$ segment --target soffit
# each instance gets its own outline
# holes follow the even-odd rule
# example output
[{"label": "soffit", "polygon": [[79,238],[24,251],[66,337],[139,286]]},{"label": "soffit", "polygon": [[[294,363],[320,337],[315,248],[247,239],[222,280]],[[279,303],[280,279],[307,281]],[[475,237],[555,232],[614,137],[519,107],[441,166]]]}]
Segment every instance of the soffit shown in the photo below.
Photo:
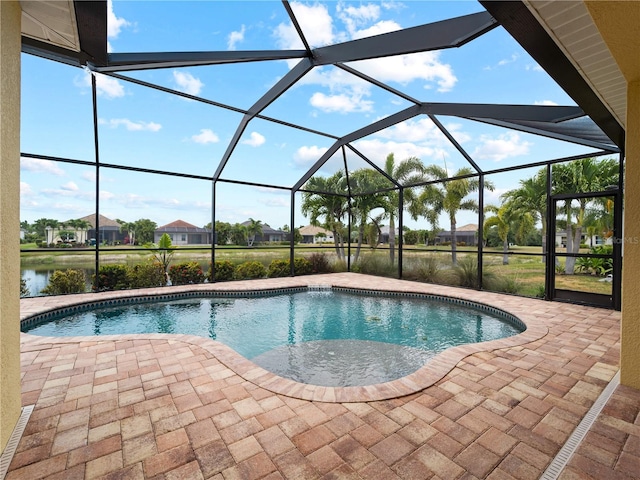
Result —
[{"label": "soffit", "polygon": [[626,129],[626,80],[583,1],[579,0],[569,1],[527,0],[522,1],[558,46],[606,107],[621,125]]},{"label": "soffit", "polygon": [[49,44],[69,50],[80,52],[80,44],[73,0],[40,0],[36,1],[21,1],[22,15],[21,27],[22,35]]}]

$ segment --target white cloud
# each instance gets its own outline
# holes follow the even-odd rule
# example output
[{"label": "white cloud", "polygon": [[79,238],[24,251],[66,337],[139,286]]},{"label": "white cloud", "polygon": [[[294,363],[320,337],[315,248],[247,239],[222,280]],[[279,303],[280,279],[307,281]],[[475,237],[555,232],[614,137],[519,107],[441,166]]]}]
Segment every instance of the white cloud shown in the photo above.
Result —
[{"label": "white cloud", "polygon": [[39,159],[21,157],[20,167],[22,171],[23,170],[38,173],[44,173],[53,175],[58,176],[64,176],[65,172],[55,163],[51,161]]},{"label": "white cloud", "polygon": [[[417,144],[422,147],[428,147],[439,150],[452,148],[452,144],[428,117],[422,116],[399,123],[391,127],[376,133],[374,137],[386,139],[401,143],[406,142],[412,142]],[[470,135],[463,131],[460,124],[451,122],[444,125],[457,141],[462,144],[470,140]]]},{"label": "white cloud", "polygon": [[426,82],[423,88],[431,88],[431,83],[437,83],[439,92],[449,92],[458,81],[451,66],[440,61],[440,52],[423,52],[420,53],[354,62],[350,65],[366,74],[385,82],[393,81],[404,85],[417,80],[422,80]]},{"label": "white cloud", "polygon": [[[291,2],[291,7],[299,23],[307,41],[313,47],[319,47],[334,43],[333,26],[332,18],[328,11],[326,6],[321,4],[307,5],[297,2]],[[298,49],[305,48],[295,29],[291,23],[281,23],[276,28],[274,33],[279,47],[286,49]]]},{"label": "white cloud", "polygon": [[510,157],[519,156],[528,154],[529,150],[533,143],[522,140],[518,134],[513,131],[493,137],[484,134],[480,138],[481,145],[477,147],[471,156],[483,159],[491,159],[495,161],[500,161]]},{"label": "white cloud", "polygon": [[23,196],[30,196],[33,192],[33,191],[31,187],[28,183],[24,182],[20,182],[20,195]]},{"label": "white cloud", "polygon": [[180,72],[175,70],[173,72],[173,77],[176,84],[177,84],[178,90],[191,95],[198,95],[201,91],[204,86],[204,83],[189,73]]},{"label": "white cloud", "polygon": [[366,38],[366,37],[379,35],[402,29],[398,23],[394,21],[387,21],[381,21],[367,28],[363,29],[353,32],[352,38],[355,39]]},{"label": "white cloud", "polygon": [[512,54],[511,57],[503,59],[497,62],[498,63],[494,66],[486,66],[485,65],[484,70],[492,70],[498,67],[500,67],[514,62],[519,58],[519,54]]},{"label": "white cloud", "polygon": [[553,106],[558,105],[557,103],[551,100],[542,100],[540,101],[535,101],[534,104],[536,105],[540,105]]},{"label": "white cloud", "polygon": [[265,143],[265,137],[257,132],[251,132],[250,137],[250,138],[242,141],[243,144],[246,144],[253,147],[257,147]]},{"label": "white cloud", "polygon": [[217,134],[215,134],[212,130],[208,129],[201,129],[199,134],[191,136],[191,140],[197,143],[202,144],[215,143],[219,142],[219,138]]},{"label": "white cloud", "polygon": [[380,15],[380,6],[376,4],[361,5],[358,7],[350,6],[344,7],[338,3],[337,10],[340,18],[345,25],[349,33],[353,36],[357,29],[357,27],[368,22],[377,20]]},{"label": "white cloud", "polygon": [[[108,98],[115,98],[122,97],[126,94],[123,85],[118,80],[102,74],[94,73],[96,80],[96,90],[98,95]],[[91,88],[91,78],[92,72],[85,70],[84,75],[81,77],[74,80],[75,85],[82,88]]]},{"label": "white cloud", "polygon": [[79,191],[79,187],[78,186],[75,182],[71,181],[61,186],[61,190],[72,192],[76,192]]},{"label": "white cloud", "polygon": [[150,131],[155,132],[159,131],[163,127],[159,124],[154,122],[145,122],[141,121],[135,122],[128,119],[121,118],[123,119],[112,119],[108,120],[100,119],[99,124],[107,125],[112,128],[116,128],[122,125],[129,131]]},{"label": "white cloud", "polygon": [[321,92],[315,92],[309,100],[312,106],[326,112],[336,112],[344,114],[355,112],[369,112],[373,110],[373,102],[368,100],[363,100],[363,95],[356,92],[351,92],[351,94],[345,94],[327,95]]},{"label": "white cloud", "polygon": [[232,31],[228,36],[227,42],[227,46],[229,50],[235,50],[238,43],[244,42],[244,36],[246,29],[244,23],[239,31]]},{"label": "white cloud", "polygon": [[[291,6],[311,46],[316,47],[395,31],[403,28],[397,22],[386,20],[379,20],[381,8],[392,8],[391,4],[364,4],[357,7],[348,6],[338,3],[336,7],[337,14],[336,19],[343,23],[342,30],[338,29],[325,5],[315,4],[311,6],[292,1]],[[395,82],[405,85],[414,81],[425,81],[424,88],[430,89],[435,87],[440,92],[447,92],[455,86],[457,79],[451,66],[440,61],[440,52],[424,52],[414,54],[367,60],[349,63],[355,68],[384,82]],[[371,85],[338,69],[329,69],[315,68],[304,77],[299,84],[320,85],[327,88],[330,92],[314,92],[310,100],[312,105],[324,112],[372,112],[375,104],[366,98],[370,96]],[[293,26],[289,23],[282,23],[273,32],[279,47],[287,49],[297,49],[303,46]]]},{"label": "white cloud", "polygon": [[271,207],[288,207],[290,206],[290,202],[285,198],[277,197],[272,197],[268,198],[262,199],[260,203],[263,205]]},{"label": "white cloud", "polygon": [[81,178],[86,181],[93,183],[95,183],[96,179],[96,172],[94,171],[86,171],[81,174]]},{"label": "white cloud", "polygon": [[310,164],[314,162],[320,158],[328,149],[324,147],[312,146],[303,146],[296,151],[294,155],[294,161],[296,165],[301,165],[305,166]]},{"label": "white cloud", "polygon": [[384,141],[379,139],[367,139],[355,142],[355,147],[368,158],[378,165],[383,167],[388,153],[394,153],[394,157],[399,160],[411,157],[416,157],[422,159],[425,164],[430,163],[426,158],[441,161],[443,155],[448,156],[447,152],[441,148],[434,147],[430,145],[421,145],[416,143],[410,142]]},{"label": "white cloud", "polygon": [[107,0],[107,36],[110,38],[117,38],[122,28],[129,26],[131,26],[131,23],[124,19],[116,16],[113,9],[113,4],[112,0]]},{"label": "white cloud", "polygon": [[529,64],[525,66],[525,69],[528,71],[536,71],[541,72],[545,70],[539,65],[537,64]]}]

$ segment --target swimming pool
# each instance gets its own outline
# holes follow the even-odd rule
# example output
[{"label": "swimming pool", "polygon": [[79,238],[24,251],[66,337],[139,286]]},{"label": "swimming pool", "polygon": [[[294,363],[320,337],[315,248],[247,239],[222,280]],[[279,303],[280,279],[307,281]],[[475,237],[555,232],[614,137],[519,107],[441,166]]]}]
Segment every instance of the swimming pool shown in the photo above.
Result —
[{"label": "swimming pool", "polygon": [[267,370],[299,382],[330,386],[349,386],[379,383],[399,378],[415,371],[437,354],[453,346],[503,338],[523,332],[524,326],[514,318],[497,310],[456,300],[419,295],[388,294],[340,289],[313,289],[299,288],[270,294],[245,292],[237,295],[203,296],[161,302],[151,297],[129,305],[75,307],[75,312],[51,315],[44,324],[37,319],[22,326],[24,331],[35,335],[61,336],[105,335],[135,333],[174,333],[191,334],[218,340]]}]

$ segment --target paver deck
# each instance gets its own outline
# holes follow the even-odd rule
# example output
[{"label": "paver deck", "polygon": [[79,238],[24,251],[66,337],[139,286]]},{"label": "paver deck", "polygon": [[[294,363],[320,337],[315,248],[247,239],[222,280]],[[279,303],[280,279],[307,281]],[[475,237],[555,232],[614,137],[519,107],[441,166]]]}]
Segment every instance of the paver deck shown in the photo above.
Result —
[{"label": "paver deck", "polygon": [[[170,290],[234,290],[287,287],[314,284],[447,295],[485,303],[512,313],[529,325],[526,332],[517,337],[448,351],[410,378],[355,390],[307,386],[273,376],[215,341],[182,335],[133,335],[105,337],[50,338],[22,334],[22,405],[36,405],[9,469],[7,479],[263,479],[538,479],[618,369],[620,313],[609,310],[348,273],[337,274],[175,287]],[[615,392],[560,477],[566,479],[633,479],[640,473],[640,392],[621,386]],[[170,291],[161,289],[21,299],[21,317],[81,301]]]}]

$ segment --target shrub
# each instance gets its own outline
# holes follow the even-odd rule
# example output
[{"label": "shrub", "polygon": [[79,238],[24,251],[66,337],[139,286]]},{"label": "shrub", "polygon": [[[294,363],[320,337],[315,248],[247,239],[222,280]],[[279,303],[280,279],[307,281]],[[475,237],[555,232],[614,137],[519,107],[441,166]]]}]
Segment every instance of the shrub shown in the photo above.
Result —
[{"label": "shrub", "polygon": [[234,272],[235,268],[233,263],[227,260],[220,261],[215,261],[215,269],[209,266],[209,271],[207,275],[207,280],[211,283],[213,280],[212,275],[215,270],[215,281],[228,281],[234,279]]},{"label": "shrub", "polygon": [[30,292],[28,288],[25,280],[21,278],[20,283],[20,297],[30,296]]},{"label": "shrub", "polygon": [[429,256],[425,257],[422,257],[412,260],[410,264],[403,270],[403,277],[413,280],[430,283],[439,283],[442,279],[442,266],[434,256]]},{"label": "shrub", "polygon": [[98,274],[93,276],[93,290],[98,291],[117,290],[126,289],[130,287],[128,271],[130,269],[125,265],[103,265],[98,269]]},{"label": "shrub", "polygon": [[84,271],[72,269],[66,270],[56,270],[49,279],[49,284],[40,292],[49,295],[56,295],[76,293],[82,293],[86,291],[86,279]]},{"label": "shrub", "polygon": [[414,245],[419,242],[418,241],[419,236],[419,232],[414,230],[410,230],[410,231],[405,232],[403,236],[404,242],[405,244],[410,245]]},{"label": "shrub", "polygon": [[310,255],[308,260],[311,264],[312,273],[328,273],[333,272],[328,258],[325,253],[317,253],[317,252]]},{"label": "shrub", "polygon": [[[455,276],[457,277],[458,285],[465,287],[476,288],[478,287],[478,266],[476,257],[472,256],[464,256],[458,260],[458,262],[454,269]],[[495,274],[487,269],[483,269],[483,288],[494,290],[495,285],[497,285]],[[500,292],[505,290],[496,290]]]},{"label": "shrub", "polygon": [[363,256],[354,264],[352,264],[352,271],[358,273],[368,274],[380,276],[393,277],[397,277],[398,271],[396,265],[392,265],[387,257],[384,257],[376,255],[366,255],[368,256]]},{"label": "shrub", "polygon": [[466,256],[458,259],[457,265],[453,268],[458,278],[458,285],[465,287],[477,287],[478,283],[478,273],[477,262],[474,257]]},{"label": "shrub", "polygon": [[166,275],[163,267],[161,263],[152,260],[145,263],[137,264],[131,268],[128,269],[128,281],[131,288],[157,287],[166,285]]},{"label": "shrub", "polygon": [[203,283],[205,278],[204,273],[198,262],[193,261],[191,262],[186,262],[173,265],[170,266],[168,274],[171,281],[172,285],[182,285]]},{"label": "shrub", "polygon": [[313,273],[313,266],[311,262],[304,257],[294,258],[294,269],[295,275],[308,275]]},{"label": "shrub", "polygon": [[236,267],[234,274],[234,279],[251,279],[262,278],[266,276],[267,270],[263,264],[257,261],[249,261],[241,264]]},{"label": "shrub", "polygon": [[498,292],[513,294],[517,294],[520,290],[522,286],[520,281],[516,278],[508,277],[497,277],[487,282],[488,284],[485,288],[493,291]]},{"label": "shrub", "polygon": [[290,260],[278,260],[276,259],[271,262],[268,268],[267,275],[270,278],[285,277],[290,275]]}]

